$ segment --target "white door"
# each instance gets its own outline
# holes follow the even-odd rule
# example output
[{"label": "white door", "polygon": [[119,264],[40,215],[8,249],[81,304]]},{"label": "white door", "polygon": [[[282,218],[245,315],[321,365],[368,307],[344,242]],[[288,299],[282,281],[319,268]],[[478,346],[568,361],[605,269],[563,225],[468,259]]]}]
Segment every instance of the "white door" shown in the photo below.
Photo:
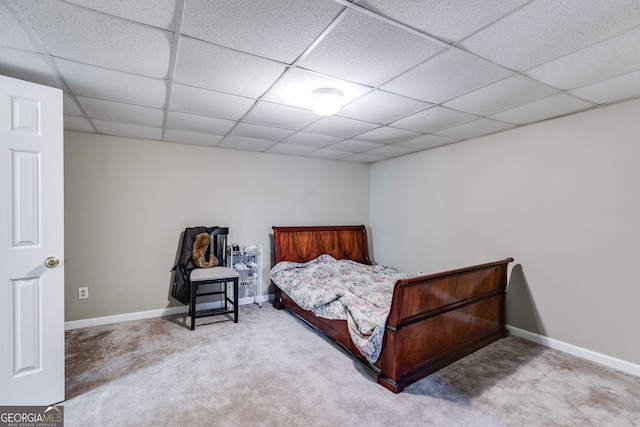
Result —
[{"label": "white door", "polygon": [[62,94],[61,90],[0,76],[0,405],[50,405],[64,400],[64,262],[63,195],[63,129]]}]

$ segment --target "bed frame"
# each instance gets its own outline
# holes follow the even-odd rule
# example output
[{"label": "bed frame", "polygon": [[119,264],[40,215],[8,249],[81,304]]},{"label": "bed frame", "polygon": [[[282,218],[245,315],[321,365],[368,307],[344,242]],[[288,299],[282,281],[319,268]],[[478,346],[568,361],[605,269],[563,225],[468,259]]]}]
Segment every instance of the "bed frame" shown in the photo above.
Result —
[{"label": "bed frame", "polygon": [[[382,350],[376,363],[370,364],[353,344],[348,331],[346,321],[322,319],[301,308],[284,292],[276,287],[273,306],[278,309],[287,309],[339,344],[353,356],[377,373],[377,382],[396,394],[412,383],[509,334],[506,328],[506,301],[507,265],[513,258],[503,260],[434,274],[398,280],[395,285],[390,312],[387,321]],[[274,235],[275,263],[282,261],[306,262],[326,253],[337,259],[349,259],[370,265],[366,230],[363,225],[353,226],[335,226],[273,227]]]}]

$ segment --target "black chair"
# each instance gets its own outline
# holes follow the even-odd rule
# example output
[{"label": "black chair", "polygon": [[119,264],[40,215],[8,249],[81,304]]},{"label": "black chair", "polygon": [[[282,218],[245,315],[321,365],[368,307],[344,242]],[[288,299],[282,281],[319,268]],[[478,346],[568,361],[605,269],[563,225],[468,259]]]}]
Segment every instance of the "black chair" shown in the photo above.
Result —
[{"label": "black chair", "polygon": [[[220,266],[209,268],[196,268],[191,271],[189,277],[191,283],[190,288],[189,317],[191,317],[191,322],[190,329],[194,331],[196,318],[227,314],[233,314],[233,319],[234,323],[238,323],[238,297],[239,273],[231,268],[224,267],[226,264],[226,254],[228,227],[216,228],[211,232],[210,247],[210,254],[216,256]],[[218,309],[196,311],[196,298],[209,295],[221,295],[222,308]],[[214,290],[203,291],[199,293],[199,288],[205,285],[220,285]],[[234,290],[230,298],[227,287],[230,282],[231,282]]]}]

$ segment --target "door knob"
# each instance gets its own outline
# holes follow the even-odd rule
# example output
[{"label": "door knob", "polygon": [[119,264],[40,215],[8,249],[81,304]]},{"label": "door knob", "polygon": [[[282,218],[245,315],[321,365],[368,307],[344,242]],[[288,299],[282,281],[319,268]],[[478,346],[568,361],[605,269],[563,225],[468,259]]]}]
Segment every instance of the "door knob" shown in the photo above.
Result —
[{"label": "door knob", "polygon": [[58,258],[51,256],[52,257],[47,257],[44,262],[44,265],[48,268],[54,268],[58,266],[60,261],[59,260]]}]

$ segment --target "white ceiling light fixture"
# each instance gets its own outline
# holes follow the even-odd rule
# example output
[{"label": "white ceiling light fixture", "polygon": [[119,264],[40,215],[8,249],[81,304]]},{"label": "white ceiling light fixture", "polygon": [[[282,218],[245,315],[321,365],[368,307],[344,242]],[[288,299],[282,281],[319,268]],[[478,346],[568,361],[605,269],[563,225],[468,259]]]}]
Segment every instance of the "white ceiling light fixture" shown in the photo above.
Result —
[{"label": "white ceiling light fixture", "polygon": [[332,88],[321,88],[313,91],[312,94],[313,103],[312,110],[320,115],[329,116],[336,114],[342,107],[342,93],[340,90]]}]

